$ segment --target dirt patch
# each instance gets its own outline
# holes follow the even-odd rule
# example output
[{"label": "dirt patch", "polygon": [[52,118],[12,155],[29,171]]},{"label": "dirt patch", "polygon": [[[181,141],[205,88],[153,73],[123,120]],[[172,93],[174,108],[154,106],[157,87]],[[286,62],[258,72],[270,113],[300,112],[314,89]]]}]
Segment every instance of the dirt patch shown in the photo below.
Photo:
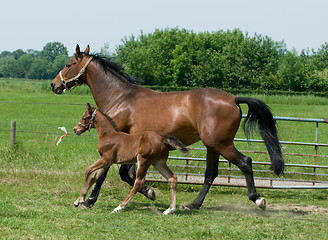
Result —
[{"label": "dirt patch", "polygon": [[305,206],[295,205],[293,204],[291,205],[275,204],[271,206],[270,209],[283,210],[294,211],[306,213],[319,214],[328,214],[328,208],[326,208],[319,206],[311,205]]}]

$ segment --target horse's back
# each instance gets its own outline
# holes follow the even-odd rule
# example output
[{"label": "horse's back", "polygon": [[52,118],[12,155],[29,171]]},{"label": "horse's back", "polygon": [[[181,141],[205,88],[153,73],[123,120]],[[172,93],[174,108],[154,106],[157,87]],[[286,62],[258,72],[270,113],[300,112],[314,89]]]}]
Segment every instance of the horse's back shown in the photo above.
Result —
[{"label": "horse's back", "polygon": [[172,135],[176,137],[185,144],[188,145],[203,139],[202,135],[211,134],[214,130],[220,134],[229,129],[235,133],[239,126],[241,115],[239,107],[235,101],[235,97],[224,91],[212,88],[201,88],[186,91],[163,93],[152,91],[147,91],[139,96],[134,105],[134,113],[132,117],[133,126],[130,132],[139,132],[149,130],[154,131],[163,136],[168,135]]}]

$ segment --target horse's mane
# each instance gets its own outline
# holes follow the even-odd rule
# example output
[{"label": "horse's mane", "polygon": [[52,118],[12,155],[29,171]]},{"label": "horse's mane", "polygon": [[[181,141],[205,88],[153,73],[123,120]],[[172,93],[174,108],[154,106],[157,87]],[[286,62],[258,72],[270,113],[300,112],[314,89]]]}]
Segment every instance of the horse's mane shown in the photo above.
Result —
[{"label": "horse's mane", "polygon": [[117,126],[115,122],[110,116],[103,112],[98,109],[96,110],[98,111],[106,117],[109,121],[115,130],[117,132],[121,132],[121,131]]},{"label": "horse's mane", "polygon": [[131,76],[124,72],[124,67],[119,63],[114,61],[115,59],[115,57],[110,57],[112,58],[107,57],[97,54],[87,54],[87,56],[92,57],[93,57],[93,60],[97,62],[102,68],[105,72],[113,71],[117,73],[117,74],[121,76],[129,82],[135,84],[142,82],[142,80],[138,79],[135,78]]}]

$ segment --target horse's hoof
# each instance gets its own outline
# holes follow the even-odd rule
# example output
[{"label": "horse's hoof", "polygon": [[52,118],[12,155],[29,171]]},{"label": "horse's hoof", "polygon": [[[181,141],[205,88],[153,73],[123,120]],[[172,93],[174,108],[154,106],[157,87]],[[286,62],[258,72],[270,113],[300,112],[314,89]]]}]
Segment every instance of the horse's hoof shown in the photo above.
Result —
[{"label": "horse's hoof", "polygon": [[83,202],[82,205],[86,208],[91,208],[94,204],[94,203],[87,200],[88,201]]},{"label": "horse's hoof", "polygon": [[182,205],[182,209],[190,211],[191,210],[195,209],[199,209],[200,207],[201,206],[192,203],[187,205]]},{"label": "horse's hoof", "polygon": [[119,204],[119,206],[115,208],[112,212],[112,213],[116,213],[122,210],[123,209],[125,208],[123,206],[122,208]]},{"label": "horse's hoof", "polygon": [[73,205],[74,207],[78,207],[80,204],[80,200],[79,202],[78,200],[74,202]]},{"label": "horse's hoof", "polygon": [[174,212],[176,209],[177,208],[169,208],[162,213],[165,215],[167,215]]},{"label": "horse's hoof", "polygon": [[155,201],[156,195],[154,190],[150,188],[147,192],[147,198],[148,198],[153,201]]},{"label": "horse's hoof", "polygon": [[266,200],[264,198],[260,198],[256,200],[255,203],[260,209],[265,210],[266,210]]}]

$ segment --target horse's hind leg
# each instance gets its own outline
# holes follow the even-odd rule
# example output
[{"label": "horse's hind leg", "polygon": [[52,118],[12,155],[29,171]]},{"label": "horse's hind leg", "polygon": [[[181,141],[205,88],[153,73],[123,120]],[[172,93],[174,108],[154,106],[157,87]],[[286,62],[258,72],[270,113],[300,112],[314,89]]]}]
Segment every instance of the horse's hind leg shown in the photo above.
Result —
[{"label": "horse's hind leg", "polygon": [[136,178],[135,183],[127,197],[122,201],[120,205],[113,210],[112,213],[115,213],[120,211],[126,207],[126,206],[131,200],[140,189],[145,183],[145,177],[141,178]]},{"label": "horse's hind leg", "polygon": [[[134,186],[136,176],[135,175],[135,164],[131,164],[127,165],[121,165],[119,172],[121,179],[126,182],[131,186]],[[154,193],[153,189],[149,188],[146,186],[142,186],[140,190],[137,192],[139,192],[149,199],[154,201],[155,199],[155,191]],[[129,172],[132,172],[134,176],[133,175],[134,179],[129,175]]]},{"label": "horse's hind leg", "polygon": [[144,186],[145,182],[145,177],[148,169],[150,165],[148,160],[140,157],[137,158],[139,159],[138,161],[139,163],[136,174],[136,179],[134,182],[134,184],[130,192],[126,198],[122,201],[120,205],[113,210],[112,213],[115,213],[122,210],[122,209],[126,207],[126,206],[140,189]]},{"label": "horse's hind leg", "polygon": [[217,152],[210,148],[207,148],[207,157],[206,162],[207,166],[206,167],[204,184],[203,184],[201,189],[197,197],[192,203],[185,206],[184,207],[184,208],[189,210],[193,209],[197,209],[201,207],[204,200],[213,182],[217,176],[218,174],[219,154],[217,154]]},{"label": "horse's hind leg", "polygon": [[222,156],[226,158],[229,161],[233,163],[242,171],[245,176],[246,183],[248,194],[249,199],[254,202],[257,206],[264,210],[266,209],[266,202],[264,198],[260,198],[260,193],[259,195],[256,191],[255,184],[253,175],[252,164],[252,159],[249,157],[244,155],[237,150],[234,146],[235,145],[230,145],[230,146],[223,149],[221,149]]},{"label": "horse's hind leg", "polygon": [[166,164],[166,160],[168,159],[162,159],[164,160],[160,160],[153,164],[153,165],[158,172],[169,182],[171,189],[171,202],[169,208],[162,213],[165,215],[166,215],[174,212],[176,208],[176,204],[177,184],[177,178],[175,174],[170,170]]}]

